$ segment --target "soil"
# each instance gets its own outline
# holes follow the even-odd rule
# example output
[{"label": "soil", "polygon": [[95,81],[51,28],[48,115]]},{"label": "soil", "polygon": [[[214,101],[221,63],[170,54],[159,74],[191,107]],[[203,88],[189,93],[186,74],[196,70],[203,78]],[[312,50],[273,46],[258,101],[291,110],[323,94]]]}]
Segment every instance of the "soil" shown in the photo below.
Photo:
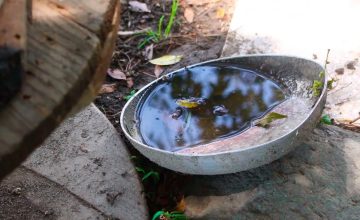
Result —
[{"label": "soil", "polygon": [[[146,173],[152,171],[159,173],[160,180],[152,176],[143,181],[146,195],[151,215],[160,210],[172,211],[176,210],[183,211],[184,207],[181,202],[184,196],[183,191],[184,184],[190,180],[192,176],[176,173],[159,167],[145,158],[134,149],[124,136],[120,127],[119,118],[122,109],[126,102],[126,96],[134,90],[138,90],[157,78],[155,74],[155,65],[148,63],[149,59],[156,58],[167,54],[182,55],[182,60],[175,65],[162,67],[163,71],[158,77],[174,70],[185,66],[203,61],[217,58],[221,55],[235,3],[235,0],[203,0],[199,1],[193,0],[181,0],[175,22],[169,37],[155,42],[151,42],[141,49],[139,45],[146,37],[145,33],[139,34],[131,34],[127,31],[137,32],[151,27],[156,32],[159,19],[164,15],[164,24],[166,24],[170,14],[172,1],[166,0],[145,0],[146,5],[152,12],[134,12],[129,6],[128,1],[121,1],[122,5],[120,31],[110,68],[112,70],[121,70],[125,75],[127,79],[117,80],[107,75],[104,85],[112,84],[113,91],[99,94],[95,101],[96,105],[107,117],[118,131],[132,153],[135,165],[138,169],[141,178]],[[187,14],[194,14],[193,22]]]}]

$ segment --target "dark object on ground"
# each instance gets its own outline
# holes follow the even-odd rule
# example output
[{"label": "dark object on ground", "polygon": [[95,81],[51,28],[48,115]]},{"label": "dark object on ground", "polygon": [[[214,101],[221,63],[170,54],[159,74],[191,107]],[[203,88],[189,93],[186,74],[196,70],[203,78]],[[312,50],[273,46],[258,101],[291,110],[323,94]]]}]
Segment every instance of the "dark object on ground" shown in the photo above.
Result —
[{"label": "dark object on ground", "polygon": [[0,50],[0,109],[17,93],[20,88],[23,72],[23,68],[21,64],[21,51],[19,50],[7,47],[1,47]]}]

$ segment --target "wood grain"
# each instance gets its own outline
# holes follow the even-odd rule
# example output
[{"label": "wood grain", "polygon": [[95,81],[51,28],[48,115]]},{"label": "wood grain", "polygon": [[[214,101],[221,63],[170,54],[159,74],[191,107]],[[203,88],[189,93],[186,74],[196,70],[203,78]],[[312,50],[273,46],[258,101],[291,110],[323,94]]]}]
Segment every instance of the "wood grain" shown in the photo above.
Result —
[{"label": "wood grain", "polygon": [[90,1],[84,0],[33,0],[32,13],[32,23],[28,29],[28,53],[27,62],[28,68],[23,87],[17,97],[0,112],[0,178],[9,172],[24,160],[28,154],[34,150],[66,116],[75,106],[79,107],[89,103],[95,96],[105,76],[105,71],[110,61],[116,37],[119,18],[119,0],[94,0]]}]

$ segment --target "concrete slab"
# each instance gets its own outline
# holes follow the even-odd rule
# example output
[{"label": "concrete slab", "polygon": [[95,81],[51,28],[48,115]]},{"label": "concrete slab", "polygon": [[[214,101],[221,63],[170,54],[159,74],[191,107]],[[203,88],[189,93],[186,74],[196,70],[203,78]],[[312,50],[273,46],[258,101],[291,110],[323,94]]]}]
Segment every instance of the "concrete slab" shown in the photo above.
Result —
[{"label": "concrete slab", "polygon": [[[46,180],[54,183],[65,191],[75,196],[78,202],[86,203],[91,212],[84,210],[79,214],[75,212],[63,213],[59,206],[60,202],[49,203],[47,206],[55,210],[59,208],[59,216],[65,216],[69,219],[86,219],[84,215],[90,215],[90,220],[99,215],[104,218],[133,219],[148,219],[148,212],[142,187],[137,174],[130,160],[130,156],[118,133],[108,120],[94,105],[90,106],[75,116],[65,121],[26,161],[22,166],[26,169],[38,175],[28,177],[35,182],[39,181],[38,178],[45,178]],[[40,203],[44,203],[43,198],[34,191],[34,197]],[[64,195],[60,194],[58,198],[54,198],[54,200],[62,200]],[[14,177],[10,176],[8,182],[15,182]],[[74,206],[71,199],[68,205]],[[38,187],[34,182],[33,187]],[[33,204],[35,199],[31,198]],[[93,211],[97,215],[92,215]]]},{"label": "concrete slab", "polygon": [[1,183],[0,188],[0,219],[26,219],[30,220],[47,219],[61,219],[65,220],[72,219],[103,219],[108,218],[103,213],[97,210],[85,201],[80,199],[76,196],[60,185],[49,180],[23,167],[17,169]]},{"label": "concrete slab", "polygon": [[223,219],[358,219],[360,212],[360,134],[330,126],[319,126],[308,139],[293,152],[281,159],[270,164],[248,171],[230,175],[208,176],[194,176],[185,193],[189,195],[185,198],[186,208],[186,214],[193,219],[204,219],[208,220]]}]

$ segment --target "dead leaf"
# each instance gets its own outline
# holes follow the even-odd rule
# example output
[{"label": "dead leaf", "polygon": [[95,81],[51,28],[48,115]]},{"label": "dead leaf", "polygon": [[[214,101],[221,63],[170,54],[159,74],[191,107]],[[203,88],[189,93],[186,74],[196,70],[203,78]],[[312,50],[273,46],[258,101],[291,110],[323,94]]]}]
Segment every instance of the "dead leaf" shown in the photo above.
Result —
[{"label": "dead leaf", "polygon": [[108,69],[107,72],[107,74],[111,77],[115,79],[122,80],[126,80],[126,78],[127,78],[125,73],[118,69],[113,69],[115,70]]},{"label": "dead leaf", "polygon": [[99,92],[99,94],[103,94],[110,93],[114,92],[116,89],[117,84],[115,83],[111,83],[113,84],[103,84],[100,89]]},{"label": "dead leaf", "polygon": [[130,8],[132,11],[139,12],[151,12],[151,11],[146,4],[138,1],[129,1]]},{"label": "dead leaf", "polygon": [[344,68],[339,68],[335,69],[335,72],[340,75],[344,74]]},{"label": "dead leaf", "polygon": [[184,12],[184,16],[186,20],[188,23],[192,23],[194,19],[195,14],[194,13],[193,9],[189,8],[186,8]]},{"label": "dead leaf", "polygon": [[276,120],[287,118],[287,115],[285,115],[278,113],[274,112],[270,112],[257,122],[255,125],[258,126],[265,128],[268,128],[271,122],[275,121]]},{"label": "dead leaf", "polygon": [[177,204],[175,209],[177,210],[175,211],[183,212],[185,211],[186,205],[184,197],[184,195],[179,202]]},{"label": "dead leaf", "polygon": [[357,68],[355,67],[358,62],[358,59],[354,59],[356,60],[351,61],[346,64],[346,68],[351,70],[355,70]]},{"label": "dead leaf", "polygon": [[134,86],[134,82],[132,77],[130,77],[126,79],[127,85],[128,88],[132,88]]},{"label": "dead leaf", "polygon": [[181,60],[182,56],[180,55],[164,55],[166,56],[162,56],[162,57],[150,60],[149,62],[156,65],[162,65],[160,66],[167,65],[172,65],[179,62]]},{"label": "dead leaf", "polygon": [[154,45],[152,44],[150,45],[145,47],[145,57],[147,60],[151,60],[153,57],[153,47]]},{"label": "dead leaf", "polygon": [[161,74],[162,74],[164,70],[161,66],[157,65],[156,65],[154,70],[154,74],[158,79]]},{"label": "dead leaf", "polygon": [[225,14],[225,9],[223,8],[218,8],[216,12],[216,18],[220,19],[224,18]]}]

